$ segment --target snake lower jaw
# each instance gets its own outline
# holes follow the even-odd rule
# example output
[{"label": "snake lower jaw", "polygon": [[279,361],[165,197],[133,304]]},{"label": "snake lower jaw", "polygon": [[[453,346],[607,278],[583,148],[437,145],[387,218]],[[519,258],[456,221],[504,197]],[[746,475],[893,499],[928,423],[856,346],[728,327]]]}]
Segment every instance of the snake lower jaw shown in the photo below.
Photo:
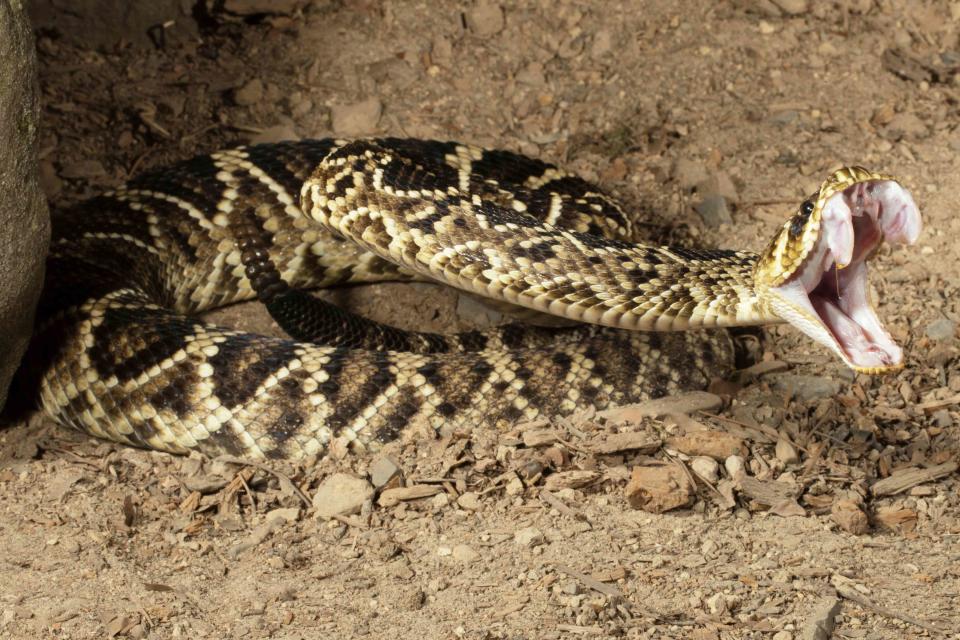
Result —
[{"label": "snake lower jaw", "polygon": [[900,370],[904,365],[903,351],[880,321],[872,305],[868,279],[868,262],[885,239],[892,244],[914,244],[922,227],[919,211],[908,191],[893,180],[874,180],[857,183],[830,196],[822,206],[822,222],[817,239],[800,268],[783,283],[767,289],[769,304],[774,313],[835,353],[851,368],[861,373],[876,374]]}]

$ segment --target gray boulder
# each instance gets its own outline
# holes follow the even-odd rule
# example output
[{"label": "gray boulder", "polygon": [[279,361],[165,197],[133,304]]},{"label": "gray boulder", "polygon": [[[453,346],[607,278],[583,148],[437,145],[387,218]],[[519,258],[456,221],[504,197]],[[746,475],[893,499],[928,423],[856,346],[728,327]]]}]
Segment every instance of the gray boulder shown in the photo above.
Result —
[{"label": "gray boulder", "polygon": [[22,0],[0,0],[0,408],[5,403],[9,383],[27,345],[31,332],[35,306],[42,286],[43,266],[49,240],[49,216],[38,178],[37,149],[39,106],[36,66],[33,37]]}]

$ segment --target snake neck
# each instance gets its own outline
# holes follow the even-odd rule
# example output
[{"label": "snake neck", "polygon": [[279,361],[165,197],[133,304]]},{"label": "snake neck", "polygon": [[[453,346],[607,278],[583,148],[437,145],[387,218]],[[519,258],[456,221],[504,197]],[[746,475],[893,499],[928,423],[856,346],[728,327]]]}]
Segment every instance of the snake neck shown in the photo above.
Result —
[{"label": "snake neck", "polygon": [[676,331],[692,329],[748,326],[783,322],[766,301],[762,288],[755,286],[754,273],[759,257],[754,253],[724,250],[690,250],[672,247],[655,247],[636,245],[623,252],[636,257],[630,261],[620,260],[611,280],[619,283],[622,290],[610,293],[599,300],[586,295],[582,302],[572,306],[583,311],[580,320],[626,329],[654,331]]}]

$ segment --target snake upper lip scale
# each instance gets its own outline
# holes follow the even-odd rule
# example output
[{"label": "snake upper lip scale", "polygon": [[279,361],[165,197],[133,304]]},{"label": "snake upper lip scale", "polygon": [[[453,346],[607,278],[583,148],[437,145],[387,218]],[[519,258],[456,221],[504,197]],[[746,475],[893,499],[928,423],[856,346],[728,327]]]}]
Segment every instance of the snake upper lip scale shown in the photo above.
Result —
[{"label": "snake upper lip scale", "polygon": [[[836,171],[824,184],[817,195],[804,203],[812,222],[809,226],[816,237],[791,274],[766,290],[771,309],[779,316],[834,352],[850,367],[860,372],[877,373],[899,369],[904,365],[903,352],[883,326],[871,304],[868,282],[868,262],[885,240],[892,244],[914,244],[920,235],[922,224],[920,213],[909,191],[891,177],[871,173],[857,166]],[[762,289],[762,277],[758,276],[758,289]]]}]

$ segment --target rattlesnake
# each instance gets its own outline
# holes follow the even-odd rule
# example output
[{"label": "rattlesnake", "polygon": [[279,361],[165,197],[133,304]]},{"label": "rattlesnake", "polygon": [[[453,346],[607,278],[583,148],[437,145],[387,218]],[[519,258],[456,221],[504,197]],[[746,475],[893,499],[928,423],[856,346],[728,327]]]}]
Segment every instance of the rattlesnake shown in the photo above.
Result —
[{"label": "rattlesnake", "polygon": [[[835,171],[780,229],[764,254],[659,247],[633,243],[632,221],[597,188],[542,161],[450,142],[382,139],[353,141],[320,140],[242,147],[199,157],[146,175],[56,215],[45,286],[24,374],[46,412],[62,423],[104,438],[165,451],[285,458],[374,447],[403,435],[458,425],[476,427],[645,399],[700,386],[729,369],[732,347],[725,332],[693,329],[790,321],[859,370],[880,371],[901,366],[903,354],[879,323],[867,300],[866,261],[883,239],[912,244],[920,231],[920,216],[909,193],[892,178],[855,167]],[[383,328],[298,297],[301,290],[350,283],[412,278],[435,280],[512,305],[591,324],[556,330],[556,344],[546,344],[542,333],[512,327],[450,338]],[[200,311],[255,297],[261,299],[300,342],[222,329],[195,318]]]}]

